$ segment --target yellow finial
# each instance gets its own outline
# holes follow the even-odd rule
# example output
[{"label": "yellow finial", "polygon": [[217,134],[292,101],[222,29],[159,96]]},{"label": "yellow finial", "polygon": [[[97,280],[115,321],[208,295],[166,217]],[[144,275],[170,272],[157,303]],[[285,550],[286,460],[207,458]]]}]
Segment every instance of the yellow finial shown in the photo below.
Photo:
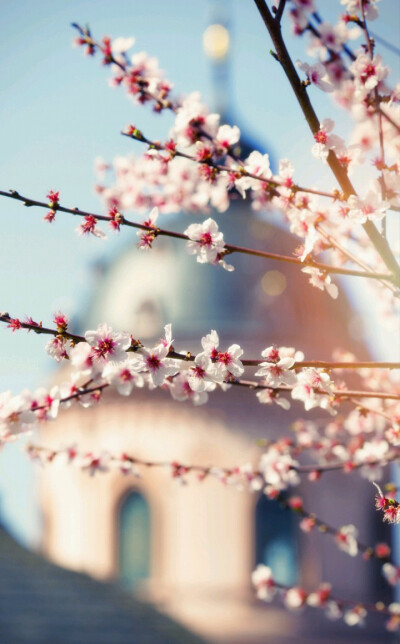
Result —
[{"label": "yellow finial", "polygon": [[203,35],[203,47],[207,56],[214,60],[223,60],[228,53],[230,40],[229,33],[226,27],[221,24],[212,24],[208,26]]}]

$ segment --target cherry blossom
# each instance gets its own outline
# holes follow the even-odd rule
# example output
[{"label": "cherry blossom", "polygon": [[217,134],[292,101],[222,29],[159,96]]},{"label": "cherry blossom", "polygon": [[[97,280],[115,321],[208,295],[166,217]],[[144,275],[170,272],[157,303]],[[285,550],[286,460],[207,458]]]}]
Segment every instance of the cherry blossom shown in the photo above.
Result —
[{"label": "cherry blossom", "polygon": [[285,594],[284,598],[286,607],[292,610],[297,611],[304,607],[306,603],[307,599],[307,594],[303,588],[299,587],[291,587]]},{"label": "cherry blossom", "polygon": [[366,609],[361,605],[348,609],[344,613],[344,619],[345,623],[349,626],[364,626],[365,620],[367,613]]},{"label": "cherry blossom", "polygon": [[[236,378],[243,374],[244,368],[240,358],[243,354],[243,351],[239,345],[235,344],[230,346],[226,351],[222,352],[217,350],[219,345],[219,338],[216,331],[212,330],[208,335],[202,338],[201,343],[204,351],[196,357],[201,359],[212,382],[221,383],[231,376]],[[203,361],[204,356],[209,362]]]},{"label": "cherry blossom", "polygon": [[116,363],[108,363],[105,367],[102,373],[102,377],[111,385],[116,387],[119,395],[129,396],[135,386],[140,388],[144,386],[144,377],[137,372],[138,362],[137,358],[128,358],[125,362],[114,364]]},{"label": "cherry blossom", "polygon": [[377,440],[369,442],[369,441],[364,442],[363,446],[355,451],[353,457],[354,463],[366,463],[360,470],[361,475],[371,481],[377,481],[381,480],[383,473],[382,469],[385,465],[385,458],[389,450],[389,443],[385,440]]},{"label": "cherry blossom", "polygon": [[25,397],[23,395],[17,396],[13,396],[9,390],[0,394],[0,440],[8,439],[22,432],[30,431],[33,428],[36,418],[32,410],[27,406]]},{"label": "cherry blossom", "polygon": [[272,448],[262,455],[259,468],[263,475],[267,484],[276,490],[281,491],[286,489],[290,486],[297,485],[300,481],[299,476],[295,468],[298,466],[298,462],[293,459],[289,454],[282,454],[277,450]]},{"label": "cherry blossom", "polygon": [[260,403],[265,404],[270,404],[274,403],[286,410],[290,409],[291,405],[289,400],[280,396],[275,391],[271,389],[266,388],[256,393],[256,395]]},{"label": "cherry blossom", "polygon": [[73,347],[70,351],[70,360],[72,365],[84,375],[91,376],[97,371],[99,366],[97,361],[95,360],[95,356],[93,353],[91,345],[85,342],[81,342]]},{"label": "cherry blossom", "polygon": [[92,360],[96,363],[103,364],[108,361],[119,362],[126,359],[126,351],[129,347],[131,343],[130,335],[126,333],[113,332],[111,328],[106,324],[100,324],[96,330],[90,330],[85,333],[85,338],[88,344],[92,347],[91,354]]},{"label": "cherry blossom", "polygon": [[68,353],[66,347],[66,340],[61,336],[56,336],[48,342],[45,348],[46,352],[58,362],[59,362],[68,357]]},{"label": "cherry blossom", "polygon": [[255,375],[263,378],[267,384],[273,387],[277,387],[282,384],[291,386],[296,384],[297,380],[295,372],[291,370],[295,362],[295,358],[288,357],[280,358],[279,351],[273,347],[269,347],[260,354],[268,360],[260,364],[260,369],[256,371]]},{"label": "cherry blossom", "polygon": [[222,154],[226,153],[233,146],[239,141],[240,137],[240,131],[237,126],[221,125],[218,130],[215,139],[218,147],[218,151]]},{"label": "cherry blossom", "polygon": [[332,281],[330,275],[327,274],[316,268],[309,266],[307,266],[302,269],[302,273],[303,272],[310,275],[310,283],[315,287],[321,290],[326,290],[329,295],[334,299],[337,299],[339,293],[338,288]]},{"label": "cherry blossom", "polygon": [[313,65],[299,61],[297,61],[297,65],[306,75],[307,79],[310,83],[314,84],[322,90],[326,92],[332,92],[334,88],[332,84],[329,79],[325,66],[321,63],[317,63]]},{"label": "cherry blossom", "polygon": [[194,143],[199,139],[200,131],[214,138],[217,133],[219,125],[219,114],[209,114],[207,108],[201,101],[201,97],[198,92],[194,92],[185,98],[182,102],[181,106],[177,109],[176,114],[175,122],[170,135],[180,145],[186,146]]},{"label": "cherry blossom", "polygon": [[314,607],[325,607],[330,600],[331,596],[331,584],[327,583],[322,583],[318,589],[314,592],[309,594],[307,598],[307,604]]},{"label": "cherry blossom", "polygon": [[357,57],[350,67],[350,71],[353,73],[355,80],[357,92],[363,97],[388,76],[388,68],[383,64],[381,55],[373,56],[372,61],[369,55],[362,51]]},{"label": "cherry blossom", "polygon": [[400,604],[396,602],[389,604],[388,609],[392,614],[388,620],[385,625],[387,630],[391,632],[395,632],[399,630],[400,622]]},{"label": "cherry blossom", "polygon": [[78,464],[81,469],[89,472],[90,476],[94,476],[96,472],[104,472],[108,470],[109,464],[109,456],[107,452],[99,453],[95,453],[89,452],[83,456]]},{"label": "cherry blossom", "polygon": [[370,189],[364,199],[360,198],[359,196],[353,195],[350,196],[347,203],[349,208],[348,215],[351,219],[360,223],[363,223],[368,220],[373,221],[380,221],[385,215],[387,210],[390,206],[390,204],[380,196],[380,191],[376,189],[377,186]]},{"label": "cherry blossom", "polygon": [[137,370],[148,373],[150,382],[153,386],[157,387],[162,385],[166,377],[173,376],[179,372],[179,365],[177,362],[167,358],[169,351],[169,347],[162,344],[160,344],[150,349],[146,348],[140,349],[140,355],[138,355]]},{"label": "cherry blossom", "polygon": [[190,238],[187,244],[187,249],[190,254],[196,254],[198,263],[218,263],[219,257],[225,250],[223,234],[219,231],[217,223],[213,219],[209,218],[201,224],[192,224],[185,230],[185,234]]},{"label": "cherry blossom", "polygon": [[[266,180],[266,181],[273,176],[270,168],[269,154],[263,154],[258,151],[253,151],[245,161],[244,166],[247,173],[260,177]],[[246,192],[250,187],[257,191],[260,188],[259,181],[249,176],[245,176],[241,177],[239,173],[239,177],[235,182],[235,186],[244,199]]]},{"label": "cherry blossom", "polygon": [[395,586],[399,583],[400,579],[400,567],[387,562],[383,564],[382,571],[383,575],[390,585]]},{"label": "cherry blossom", "polygon": [[375,20],[379,15],[379,11],[376,5],[380,0],[341,0],[341,4],[346,6],[346,12],[352,15],[360,13],[361,9],[361,2],[362,2],[365,15],[368,21]]},{"label": "cherry blossom", "polygon": [[358,551],[358,547],[357,538],[358,532],[354,525],[350,525],[344,526],[340,528],[335,537],[336,542],[340,550],[341,550],[353,557],[357,555]]},{"label": "cherry blossom", "polygon": [[303,401],[307,411],[316,407],[320,407],[326,410],[333,415],[337,412],[332,406],[332,402],[329,396],[317,392],[316,389],[324,391],[329,394],[332,392],[331,381],[329,375],[319,370],[311,368],[305,368],[297,375],[297,383],[293,388],[291,392],[292,399]]},{"label": "cherry blossom", "polygon": [[98,221],[97,218],[92,215],[84,216],[84,223],[78,226],[76,230],[81,236],[84,236],[90,234],[94,236],[102,239],[106,239],[105,233],[99,229],[96,225]]},{"label": "cherry blossom", "polygon": [[[151,247],[153,242],[155,238],[155,231],[149,230],[145,230],[141,231],[137,231],[137,235],[139,239],[138,246],[141,250],[147,250]],[[156,223],[158,216],[159,212],[157,207],[153,208],[148,217],[142,224],[147,227],[156,229]]]},{"label": "cherry blossom", "polygon": [[252,574],[251,578],[252,582],[256,589],[257,597],[263,601],[269,602],[275,597],[277,589],[273,578],[271,569],[263,564],[259,564]]},{"label": "cherry blossom", "polygon": [[209,379],[212,378],[212,374],[210,370],[212,363],[210,357],[204,354],[199,354],[195,357],[194,364],[190,369],[187,377],[189,385],[193,391],[202,392],[210,389],[213,384]]},{"label": "cherry blossom", "polygon": [[[178,401],[190,400],[195,406],[204,404],[208,401],[208,396],[206,388],[203,390],[194,390],[191,386],[191,381],[189,381],[188,374],[184,373],[181,373],[174,377],[171,383],[169,383],[169,390],[173,398]],[[210,383],[211,387],[215,386]]]},{"label": "cherry blossom", "polygon": [[313,156],[320,159],[325,163],[327,162],[327,158],[330,150],[334,150],[339,152],[343,150],[345,147],[343,139],[336,135],[331,133],[335,125],[334,121],[330,119],[324,119],[320,124],[320,128],[318,132],[314,134],[315,144],[312,148],[312,152]]}]

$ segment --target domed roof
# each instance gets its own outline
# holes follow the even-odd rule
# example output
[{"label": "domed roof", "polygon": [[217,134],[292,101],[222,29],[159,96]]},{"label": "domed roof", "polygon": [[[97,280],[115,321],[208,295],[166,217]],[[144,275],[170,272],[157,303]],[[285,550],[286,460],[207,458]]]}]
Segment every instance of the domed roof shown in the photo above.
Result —
[{"label": "domed roof", "polygon": [[[172,321],[175,335],[186,338],[196,338],[214,328],[224,329],[226,334],[233,335],[241,328],[248,327],[251,319],[253,282],[258,279],[257,274],[264,271],[263,261],[232,254],[232,262],[236,269],[232,274],[217,266],[197,264],[195,257],[188,254],[182,241],[163,237],[157,239],[150,251],[144,252],[138,249],[135,244],[126,248],[115,261],[106,266],[98,281],[96,293],[87,313],[84,325],[94,325],[105,319],[115,328],[129,329],[136,337],[146,339],[159,337],[164,324]],[[244,245],[254,245],[254,237],[248,229],[254,218],[247,203],[243,202],[234,205],[228,212],[215,216],[227,241]],[[193,219],[185,215],[171,217],[165,215],[165,228],[184,229]],[[254,269],[251,265],[258,262],[258,267]],[[266,229],[272,228],[259,222]]]},{"label": "domed roof", "polygon": [[[340,295],[340,307],[327,295],[309,285],[307,276],[301,273],[298,267],[282,262],[233,253],[228,259],[235,267],[235,272],[228,272],[217,266],[197,263],[195,257],[188,254],[181,240],[159,237],[150,251],[144,252],[134,244],[128,245],[122,253],[101,272],[93,298],[81,323],[85,329],[95,327],[106,320],[113,328],[128,331],[136,338],[146,342],[159,339],[165,324],[172,323],[173,335],[182,347],[195,351],[201,337],[213,329],[217,330],[223,342],[237,342],[247,350],[258,351],[272,344],[295,346],[310,353],[325,353],[327,360],[334,345],[338,343],[344,348],[350,348],[349,330],[350,310],[344,294]],[[278,254],[291,255],[297,243],[296,239],[279,228],[256,217],[247,201],[240,199],[234,201],[227,212],[215,216],[227,243],[268,250]],[[193,219],[181,213],[178,217],[165,215],[165,227],[175,230],[184,230]]]}]

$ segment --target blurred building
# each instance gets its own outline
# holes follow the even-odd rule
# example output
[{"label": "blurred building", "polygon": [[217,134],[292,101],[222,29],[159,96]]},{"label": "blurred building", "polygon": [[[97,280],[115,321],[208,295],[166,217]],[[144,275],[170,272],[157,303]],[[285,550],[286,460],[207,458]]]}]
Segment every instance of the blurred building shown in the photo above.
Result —
[{"label": "blurred building", "polygon": [[[116,578],[199,632],[229,642],[263,642],[267,632],[293,632],[293,623],[281,612],[255,603],[249,578],[256,562],[269,564],[280,583],[302,583],[313,589],[323,580],[330,580],[337,596],[372,600],[381,584],[373,563],[350,557],[337,550],[330,537],[316,533],[306,536],[298,530],[297,518],[264,496],[232,489],[211,478],[183,486],[173,479],[169,470],[144,468],[142,478],[126,477],[115,471],[91,477],[74,468],[51,465],[41,473],[41,494],[44,523],[44,551],[59,564],[105,580]],[[353,335],[354,316],[343,293],[337,302],[308,285],[306,277],[295,268],[254,258],[234,257],[235,273],[197,264],[179,243],[159,239],[150,253],[141,253],[132,244],[117,260],[104,269],[82,325],[86,330],[105,320],[114,328],[129,329],[146,344],[156,340],[166,322],[171,321],[177,349],[198,351],[200,338],[215,327],[220,333],[222,347],[238,341],[252,357],[273,343],[300,348],[308,358],[329,359],[337,344],[362,356],[366,351]],[[50,447],[76,443],[82,451],[107,450],[118,455],[124,452],[145,460],[231,467],[251,461],[255,466],[262,451],[256,444],[256,438],[272,439],[290,433],[289,424],[304,413],[299,406],[289,413],[276,406],[259,405],[254,393],[245,389],[212,394],[208,405],[198,408],[171,400],[167,391],[134,390],[128,399],[106,394],[101,405],[88,411],[76,406],[60,415],[58,422],[43,427],[41,441]],[[374,511],[371,507],[370,486],[357,476],[329,475],[314,488],[309,482],[301,490],[306,506],[323,519],[336,526],[355,523],[364,537],[374,543]],[[226,238],[244,245],[273,248],[276,253],[291,254],[294,240],[277,228],[255,218],[246,202],[237,201],[221,219]]]},{"label": "blurred building", "polygon": [[[264,496],[242,492],[211,479],[180,486],[167,469],[143,469],[142,478],[126,477],[114,471],[92,478],[72,467],[60,468],[55,463],[41,472],[44,553],[60,565],[86,573],[100,580],[119,579],[121,583],[211,640],[233,644],[249,644],[300,641],[382,641],[382,631],[351,631],[342,625],[328,622],[315,611],[304,618],[293,617],[276,605],[263,605],[256,601],[249,579],[256,563],[270,564],[278,582],[315,588],[322,580],[331,582],[336,595],[363,600],[385,599],[379,571],[373,562],[367,563],[338,551],[331,538],[317,532],[307,535],[299,532],[297,518]],[[164,324],[172,322],[175,348],[197,352],[201,338],[212,329],[219,331],[222,347],[237,341],[249,356],[257,357],[264,348],[275,343],[303,350],[308,359],[329,359],[337,345],[365,357],[358,320],[342,291],[337,302],[309,285],[306,276],[293,266],[246,256],[233,256],[234,274],[195,261],[176,240],[158,239],[150,253],[138,252],[133,241],[119,257],[100,271],[95,293],[81,322],[82,329],[93,328],[105,320],[115,329],[128,330],[147,344],[159,338]],[[198,408],[171,400],[167,391],[134,390],[128,399],[106,394],[101,405],[88,411],[76,406],[60,415],[58,422],[41,428],[41,442],[50,447],[76,443],[82,451],[107,450],[116,454],[125,452],[145,460],[231,467],[251,461],[255,466],[262,451],[256,444],[256,438],[272,439],[288,434],[291,421],[304,414],[299,406],[287,413],[276,406],[259,405],[254,392],[238,390],[212,394],[208,405]],[[329,474],[315,487],[306,481],[300,491],[308,508],[334,526],[356,524],[362,538],[374,543],[378,537],[369,484],[356,476]],[[291,255],[297,240],[253,214],[248,203],[238,198],[218,220],[228,242]],[[169,228],[187,227],[187,215],[168,219]],[[321,409],[313,417],[326,418]]]}]

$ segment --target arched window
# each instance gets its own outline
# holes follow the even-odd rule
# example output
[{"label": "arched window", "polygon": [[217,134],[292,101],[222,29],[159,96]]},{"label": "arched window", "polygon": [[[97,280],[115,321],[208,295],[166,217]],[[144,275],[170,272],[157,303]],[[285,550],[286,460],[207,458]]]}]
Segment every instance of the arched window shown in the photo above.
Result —
[{"label": "arched window", "polygon": [[149,577],[150,573],[150,515],[149,506],[144,496],[137,491],[129,493],[124,499],[120,507],[119,526],[119,574],[121,582],[126,586],[130,588],[134,587],[141,581]]},{"label": "arched window", "polygon": [[277,501],[270,500],[264,493],[259,499],[256,505],[255,518],[255,548],[256,564],[264,564],[270,567],[277,582],[287,585],[295,585],[298,580],[298,558],[296,534],[296,526],[292,512],[281,507]]}]

